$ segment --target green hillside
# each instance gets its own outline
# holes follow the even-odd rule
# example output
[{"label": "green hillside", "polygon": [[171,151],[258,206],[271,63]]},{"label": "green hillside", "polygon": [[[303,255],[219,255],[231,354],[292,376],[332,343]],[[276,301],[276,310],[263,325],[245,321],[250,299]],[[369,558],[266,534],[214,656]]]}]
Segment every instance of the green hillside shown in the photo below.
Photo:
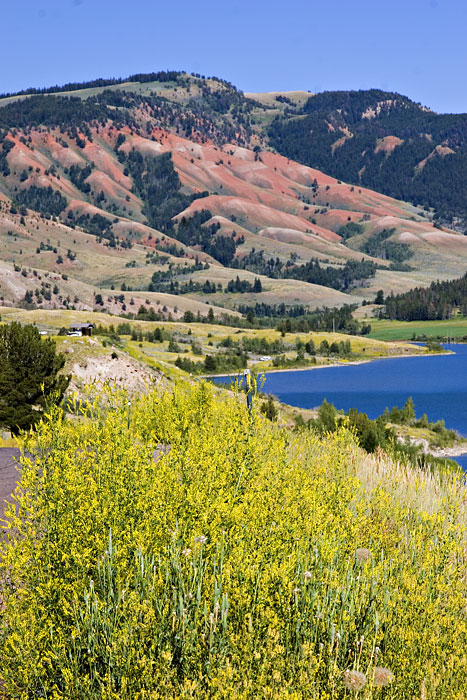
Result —
[{"label": "green hillside", "polygon": [[272,123],[268,132],[271,144],[280,152],[299,161],[323,170],[338,178],[374,189],[392,196],[435,209],[437,219],[446,222],[456,221],[465,229],[467,216],[467,195],[462,184],[467,175],[467,114],[437,114],[401,95],[377,90],[325,92],[311,96],[303,106],[289,108],[288,113],[277,117]]}]

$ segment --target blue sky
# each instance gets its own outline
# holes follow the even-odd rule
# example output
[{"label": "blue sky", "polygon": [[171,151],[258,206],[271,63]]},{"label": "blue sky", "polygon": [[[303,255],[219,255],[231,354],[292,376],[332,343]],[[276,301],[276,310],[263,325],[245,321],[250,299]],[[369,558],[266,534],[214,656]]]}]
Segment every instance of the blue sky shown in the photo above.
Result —
[{"label": "blue sky", "polygon": [[440,112],[467,112],[467,44],[465,37],[467,14],[467,0],[216,0],[5,0],[2,4],[2,66],[0,70],[0,92],[14,91],[32,86],[36,87],[171,68],[226,78],[244,91],[352,89],[376,87],[402,93]]}]

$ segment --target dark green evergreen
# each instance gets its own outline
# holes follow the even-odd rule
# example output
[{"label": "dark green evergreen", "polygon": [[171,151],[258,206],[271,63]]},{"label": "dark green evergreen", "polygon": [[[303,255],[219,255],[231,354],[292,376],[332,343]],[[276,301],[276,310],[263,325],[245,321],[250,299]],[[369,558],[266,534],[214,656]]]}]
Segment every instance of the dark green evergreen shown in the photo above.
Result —
[{"label": "dark green evergreen", "polygon": [[[385,308],[380,315],[390,319],[403,321],[426,320],[442,320],[452,318],[458,313],[467,317],[467,272],[462,278],[450,281],[434,282],[427,288],[418,287],[398,295],[390,295],[384,300]],[[381,304],[381,295],[378,296]]]},{"label": "dark green evergreen", "polygon": [[267,401],[264,401],[261,405],[260,410],[263,415],[271,421],[274,422],[277,420],[278,412],[276,407],[274,403],[273,397],[269,394]]},{"label": "dark green evergreen", "polygon": [[8,429],[14,434],[33,427],[40,419],[48,405],[61,401],[70,381],[70,377],[60,373],[65,363],[64,354],[57,354],[55,342],[50,339],[42,339],[36,327],[31,325],[23,326],[16,322],[0,326],[0,425]]},{"label": "dark green evergreen", "polygon": [[53,190],[51,186],[45,187],[40,187],[33,185],[28,188],[20,191],[17,195],[17,201],[21,204],[40,213],[57,216],[67,207],[67,200],[58,190]]},{"label": "dark green evergreen", "polygon": [[90,165],[82,167],[76,164],[69,167],[66,171],[70,179],[76,187],[84,193],[88,195],[91,190],[90,184],[85,181],[92,174],[92,169]]}]

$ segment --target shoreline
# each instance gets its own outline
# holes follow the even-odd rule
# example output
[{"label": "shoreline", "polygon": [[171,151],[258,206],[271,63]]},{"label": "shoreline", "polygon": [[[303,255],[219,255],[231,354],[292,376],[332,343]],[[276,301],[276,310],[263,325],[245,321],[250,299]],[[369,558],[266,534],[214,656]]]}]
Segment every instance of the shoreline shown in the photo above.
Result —
[{"label": "shoreline", "polygon": [[440,458],[446,458],[457,457],[467,455],[467,441],[462,445],[460,445],[451,447],[436,449],[429,450],[428,453],[435,457]]},{"label": "shoreline", "polygon": [[[452,355],[457,355],[453,350],[445,352],[429,353],[412,353],[405,355],[386,356],[373,358],[364,358],[347,362],[334,362],[322,365],[314,365],[303,367],[289,368],[265,369],[260,372],[265,375],[282,372],[299,372],[309,370],[322,369],[334,367],[343,367],[351,365],[356,366],[370,363],[376,360],[421,357]],[[455,444],[448,447],[442,447],[430,446],[427,439],[413,438],[410,441],[421,447],[423,452],[436,458],[445,459],[452,459],[455,461],[456,457],[462,457],[467,456],[467,436],[463,435],[459,435],[459,440]],[[203,375],[203,379],[220,377],[224,377],[233,379],[237,378],[242,379],[244,369],[238,372],[226,374]],[[298,408],[300,407],[289,406],[292,408]]]},{"label": "shoreline", "polygon": [[[335,362],[327,364],[319,364],[302,367],[276,368],[268,368],[261,370],[261,374],[304,371],[360,365],[370,363],[374,361],[390,359],[402,359],[426,357],[432,357],[449,355],[455,353],[450,351],[439,353],[412,353],[405,355],[391,355],[350,361],[348,362]],[[225,373],[197,375],[198,378],[204,379],[224,377],[237,377],[242,376],[245,370],[241,370],[233,373]],[[250,370],[255,369],[253,365]]]},{"label": "shoreline", "polygon": [[[278,368],[264,369],[259,372],[259,374],[264,374],[286,372],[295,371],[293,372],[301,371],[305,371],[317,369],[322,369],[330,367],[334,367],[365,364],[370,362],[373,360],[361,360],[345,363],[335,363],[323,365],[312,365],[304,367]],[[244,370],[240,370],[239,372],[231,373],[226,373],[203,375],[198,375],[198,377],[204,379],[224,377],[230,377],[234,378],[243,376]],[[254,367],[254,366],[250,368],[250,372]]]},{"label": "shoreline", "polygon": [[459,436],[459,440],[457,440],[455,444],[449,447],[442,447],[430,446],[427,439],[423,438],[410,438],[411,443],[423,449],[423,452],[437,458],[455,458],[463,455],[467,455],[467,438],[463,436]]}]

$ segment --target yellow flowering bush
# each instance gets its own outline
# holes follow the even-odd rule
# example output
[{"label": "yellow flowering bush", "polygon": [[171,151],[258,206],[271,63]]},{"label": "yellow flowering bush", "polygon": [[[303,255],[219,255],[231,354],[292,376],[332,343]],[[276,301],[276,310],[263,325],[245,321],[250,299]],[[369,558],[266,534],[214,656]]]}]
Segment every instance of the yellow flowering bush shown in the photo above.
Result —
[{"label": "yellow flowering bush", "polygon": [[83,404],[81,418],[66,419],[57,409],[25,442],[21,482],[7,514],[1,568],[0,674],[8,698],[82,699],[257,698],[317,699],[370,698],[414,699],[419,697],[461,700],[467,687],[466,568],[462,485],[447,475],[431,509],[424,511],[409,494],[406,501],[384,481],[369,488],[359,477],[361,454],[347,429],[320,439],[307,431],[295,433],[248,412],[238,396],[219,392],[204,383],[177,387],[171,392],[153,392],[130,403],[124,392],[110,391]]}]

